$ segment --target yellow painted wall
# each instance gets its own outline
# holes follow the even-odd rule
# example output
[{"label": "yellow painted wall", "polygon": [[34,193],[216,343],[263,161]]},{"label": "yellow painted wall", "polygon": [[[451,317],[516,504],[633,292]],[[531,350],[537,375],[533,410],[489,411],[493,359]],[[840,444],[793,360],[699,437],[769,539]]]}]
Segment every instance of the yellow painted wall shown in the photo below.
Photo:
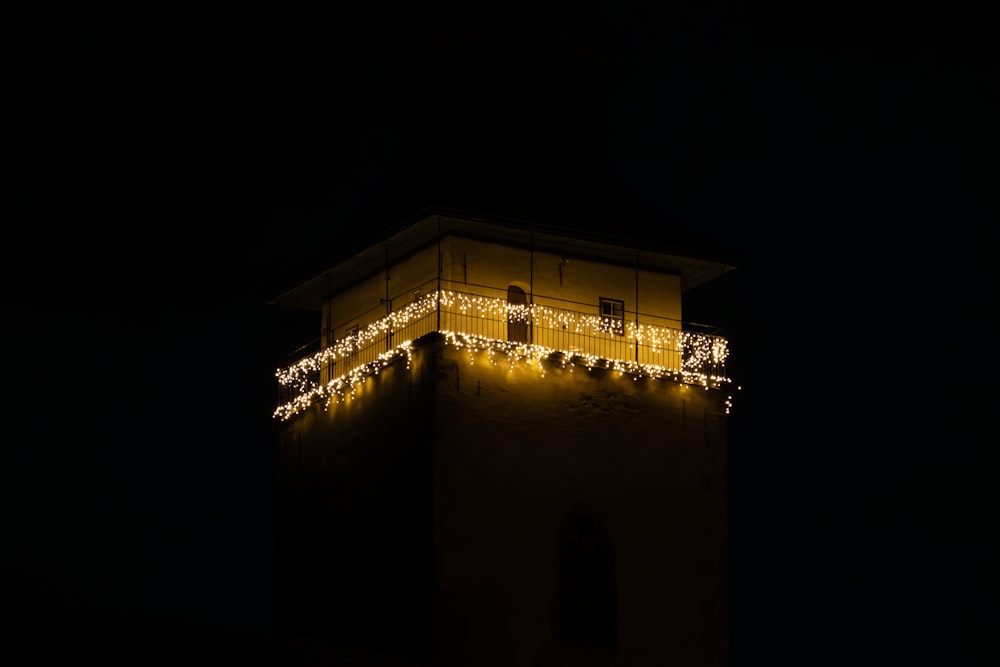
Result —
[{"label": "yellow painted wall", "polygon": [[[384,273],[364,277],[354,286],[329,298],[323,309],[324,345],[344,338],[354,325],[363,329],[388,314],[386,296],[395,312],[412,303],[417,288],[425,296],[437,289],[440,268],[440,287],[459,295],[485,297],[506,304],[508,285],[520,286],[537,307],[562,311],[537,310],[529,336],[534,344],[568,352],[654,364],[673,369],[680,368],[681,353],[675,346],[635,347],[629,333],[634,322],[679,330],[682,315],[680,276],[561,255],[455,236],[449,236],[412,256],[399,259],[389,256],[388,282]],[[492,311],[462,310],[458,306],[441,308],[440,329],[507,341],[509,333],[505,313],[491,304]],[[438,327],[427,324],[397,333],[391,341],[380,341],[333,372],[333,377],[370,360],[393,345]],[[600,330],[600,297],[621,300],[624,305],[624,321],[630,325],[616,334]],[[559,318],[568,313],[578,324],[571,326]]]},{"label": "yellow painted wall", "polygon": [[630,320],[634,320],[638,299],[639,321],[666,326],[679,326],[681,317],[681,299],[680,276],[619,266],[521,248],[504,247],[498,244],[463,238],[453,238],[451,248],[452,289],[505,299],[508,284],[517,284],[527,291],[534,290],[534,303],[598,314],[598,298],[605,297],[623,300]]}]

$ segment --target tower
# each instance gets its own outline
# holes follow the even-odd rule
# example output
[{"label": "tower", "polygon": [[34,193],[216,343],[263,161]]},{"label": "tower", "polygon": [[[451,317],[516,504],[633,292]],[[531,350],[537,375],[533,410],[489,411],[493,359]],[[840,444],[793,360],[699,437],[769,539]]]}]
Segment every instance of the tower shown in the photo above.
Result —
[{"label": "tower", "polygon": [[278,370],[277,619],[282,628],[350,645],[445,665],[723,665],[727,657],[726,418],[733,388],[726,374],[727,340],[716,332],[684,322],[683,295],[734,267],[729,260],[687,248],[669,247],[464,211],[433,208],[424,210],[362,247],[354,248],[272,300],[275,305],[316,311],[319,337],[299,359]]}]

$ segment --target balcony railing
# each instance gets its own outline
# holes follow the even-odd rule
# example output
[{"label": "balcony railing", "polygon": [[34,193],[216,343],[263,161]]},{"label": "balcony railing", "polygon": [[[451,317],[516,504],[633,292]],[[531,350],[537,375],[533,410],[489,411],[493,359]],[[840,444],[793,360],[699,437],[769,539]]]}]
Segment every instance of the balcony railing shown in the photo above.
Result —
[{"label": "balcony railing", "polygon": [[626,312],[619,318],[542,304],[556,301],[535,295],[537,302],[517,305],[497,296],[463,291],[437,289],[378,319],[329,345],[276,372],[279,383],[279,404],[273,416],[286,420],[315,402],[339,399],[352,392],[356,385],[398,357],[410,355],[413,341],[433,332],[444,334],[447,344],[498,351],[511,356],[617,370],[621,372],[714,387],[729,382],[724,367],[729,348],[725,337],[683,329],[679,322],[654,323],[651,316]]}]

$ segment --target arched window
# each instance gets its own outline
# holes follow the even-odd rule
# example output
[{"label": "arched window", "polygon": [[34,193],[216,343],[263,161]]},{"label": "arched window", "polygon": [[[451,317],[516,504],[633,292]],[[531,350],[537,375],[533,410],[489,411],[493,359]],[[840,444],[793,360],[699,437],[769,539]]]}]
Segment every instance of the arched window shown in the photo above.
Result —
[{"label": "arched window", "polygon": [[618,633],[617,593],[614,557],[610,538],[596,514],[581,508],[574,508],[567,516],[561,527],[559,536],[558,573],[557,629],[560,643],[581,647],[614,651],[617,647]]},{"label": "arched window", "polygon": [[[508,326],[507,335],[508,341],[524,343],[529,343],[528,330],[528,324],[525,318],[527,314],[522,315],[521,312],[526,309],[513,309],[508,318]],[[525,291],[521,288],[515,285],[510,285],[508,288],[507,300],[509,305],[520,306],[527,306],[527,299]]]}]

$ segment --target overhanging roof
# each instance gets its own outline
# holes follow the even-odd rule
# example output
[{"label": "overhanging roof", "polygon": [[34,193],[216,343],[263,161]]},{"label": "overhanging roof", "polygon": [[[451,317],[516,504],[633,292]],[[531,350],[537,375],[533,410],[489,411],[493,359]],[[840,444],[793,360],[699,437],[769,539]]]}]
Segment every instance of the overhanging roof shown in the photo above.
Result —
[{"label": "overhanging roof", "polygon": [[386,230],[332,257],[322,266],[313,269],[277,293],[268,303],[272,305],[318,311],[327,295],[340,291],[361,280],[384,271],[387,262],[392,264],[448,236],[473,238],[578,258],[677,274],[681,276],[682,291],[687,291],[714,279],[736,267],[735,260],[715,247],[681,247],[589,231],[571,230],[535,222],[436,207],[430,207]]}]

